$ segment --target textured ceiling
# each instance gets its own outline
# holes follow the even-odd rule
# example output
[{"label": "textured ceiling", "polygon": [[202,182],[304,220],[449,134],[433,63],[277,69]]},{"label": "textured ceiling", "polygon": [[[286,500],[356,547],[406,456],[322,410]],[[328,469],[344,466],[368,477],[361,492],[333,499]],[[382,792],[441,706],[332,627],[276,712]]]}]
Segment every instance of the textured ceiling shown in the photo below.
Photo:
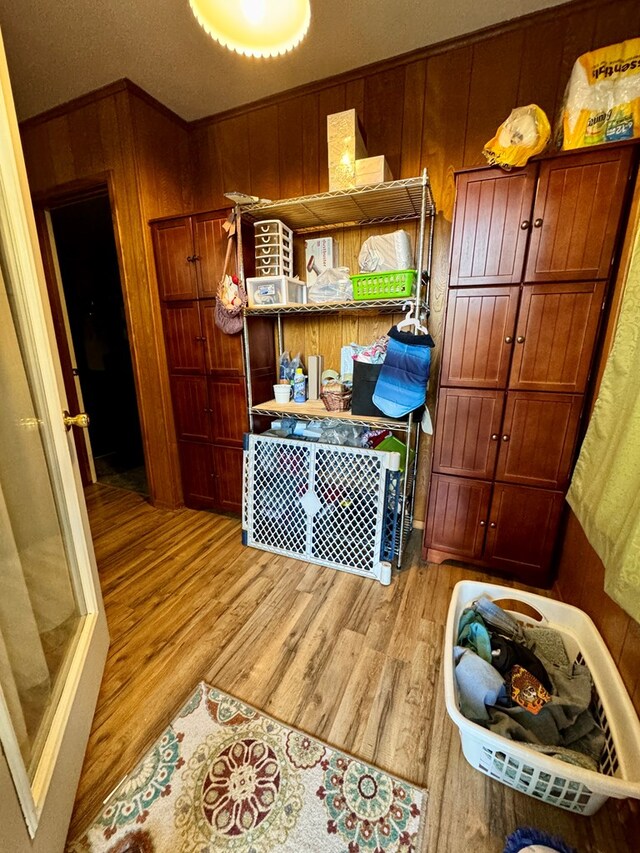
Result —
[{"label": "textured ceiling", "polygon": [[240,57],[210,40],[194,19],[186,0],[0,0],[0,21],[19,118],[26,118],[123,77],[129,78],[188,121],[244,104],[274,93],[466,33],[543,8],[559,4],[559,0],[357,0],[312,0],[312,22],[305,40],[294,52],[280,58],[259,60]]}]

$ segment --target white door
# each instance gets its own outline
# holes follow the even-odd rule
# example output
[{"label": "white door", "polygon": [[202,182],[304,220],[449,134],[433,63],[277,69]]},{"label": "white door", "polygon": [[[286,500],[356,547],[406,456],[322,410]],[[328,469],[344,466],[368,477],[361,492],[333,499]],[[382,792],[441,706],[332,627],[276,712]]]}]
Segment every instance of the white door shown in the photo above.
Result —
[{"label": "white door", "polygon": [[52,344],[54,338],[4,52],[0,40],[0,743],[0,852],[5,853],[57,853],[63,849],[108,646],[108,635],[73,443],[64,425],[61,373]]}]

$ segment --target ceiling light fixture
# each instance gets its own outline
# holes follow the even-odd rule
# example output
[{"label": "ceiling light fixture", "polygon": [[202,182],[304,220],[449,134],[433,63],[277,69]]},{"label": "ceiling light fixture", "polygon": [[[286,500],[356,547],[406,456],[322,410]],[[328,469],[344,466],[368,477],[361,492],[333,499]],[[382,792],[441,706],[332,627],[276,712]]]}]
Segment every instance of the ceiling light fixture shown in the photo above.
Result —
[{"label": "ceiling light fixture", "polygon": [[265,57],[280,55],[296,47],[308,30],[310,19],[310,0],[234,0],[189,0],[193,14],[206,32],[224,46],[246,56]]}]

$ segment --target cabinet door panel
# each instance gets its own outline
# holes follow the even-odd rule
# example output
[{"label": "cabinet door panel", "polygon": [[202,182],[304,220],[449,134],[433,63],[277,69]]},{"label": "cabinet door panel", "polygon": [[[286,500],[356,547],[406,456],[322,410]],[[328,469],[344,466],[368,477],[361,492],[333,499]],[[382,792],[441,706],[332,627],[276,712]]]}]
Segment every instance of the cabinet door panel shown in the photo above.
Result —
[{"label": "cabinet door panel", "polygon": [[216,476],[213,460],[213,445],[193,442],[179,441],[179,448],[184,499],[187,506],[198,509],[202,508],[211,509],[217,505]]},{"label": "cabinet door panel", "polygon": [[193,239],[190,216],[179,219],[154,224],[153,230],[154,253],[161,300],[183,300],[197,297],[197,280],[194,260],[187,260],[194,257]]},{"label": "cabinet door panel", "polygon": [[519,287],[481,288],[476,289],[452,288],[449,292],[444,343],[441,386],[502,388],[506,386],[512,347],[519,292]]},{"label": "cabinet door panel", "polygon": [[582,393],[586,386],[603,302],[605,282],[586,282],[571,284],[545,284],[524,286],[518,318],[513,360],[508,388],[524,390],[548,390],[571,393]]},{"label": "cabinet door panel", "polygon": [[525,275],[525,281],[561,281],[603,279],[608,277],[631,161],[631,150],[623,148],[596,152],[588,152],[558,158],[541,163],[538,189],[534,207],[532,232]]},{"label": "cabinet door panel", "polygon": [[495,567],[511,572],[523,580],[538,583],[547,582],[564,501],[563,493],[519,486],[496,484],[493,491],[485,549],[485,558]]},{"label": "cabinet door panel", "polygon": [[433,474],[431,482],[425,544],[430,549],[446,552],[473,559],[481,556],[484,541],[488,512],[491,483],[470,479]]},{"label": "cabinet door panel", "polygon": [[248,429],[244,379],[241,377],[225,381],[209,379],[209,396],[211,411],[213,440],[219,444],[242,447],[243,435]]},{"label": "cabinet door panel", "polygon": [[242,503],[243,454],[242,449],[214,445],[213,450],[216,473],[217,507],[221,510],[238,513],[242,511]]},{"label": "cabinet door panel", "polygon": [[442,388],[439,395],[435,436],[433,470],[439,473],[487,479],[492,478],[495,466],[502,415],[504,393],[499,391],[486,391],[463,389]]},{"label": "cabinet door panel", "polygon": [[170,373],[177,374],[203,374],[205,369],[204,348],[204,341],[200,317],[199,307],[196,301],[177,303],[166,303],[163,309],[163,314],[168,364]]},{"label": "cabinet door panel", "polygon": [[[226,215],[222,216],[200,215],[193,218],[195,249],[197,259],[198,291],[201,296],[214,297],[224,269],[224,263],[227,246],[227,236],[222,226],[226,219]],[[231,275],[236,272],[235,248],[233,247],[226,272]]]},{"label": "cabinet door panel", "polygon": [[201,302],[202,321],[204,333],[206,340],[206,370],[209,375],[218,379],[225,379],[237,377],[244,374],[242,350],[242,334],[228,335],[222,332],[215,324],[215,300],[207,300]]},{"label": "cabinet door panel", "polygon": [[452,239],[452,253],[450,282],[452,286],[470,286],[517,283],[521,280],[535,184],[536,165],[531,165],[514,174],[507,175],[499,169],[465,173],[458,176],[454,227]]},{"label": "cabinet door panel", "polygon": [[505,482],[560,489],[567,485],[574,451],[583,399],[583,395],[508,391],[495,479]]},{"label": "cabinet door panel", "polygon": [[211,422],[206,380],[205,376],[171,376],[172,395],[177,435],[179,439],[201,441],[207,441],[211,440],[210,424]]}]

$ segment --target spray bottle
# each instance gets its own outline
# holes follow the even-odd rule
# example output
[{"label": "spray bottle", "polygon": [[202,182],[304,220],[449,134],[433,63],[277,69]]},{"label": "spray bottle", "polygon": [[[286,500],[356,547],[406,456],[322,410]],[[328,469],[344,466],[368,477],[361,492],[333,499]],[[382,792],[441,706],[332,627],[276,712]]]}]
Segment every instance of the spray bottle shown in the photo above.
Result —
[{"label": "spray bottle", "polygon": [[306,401],[306,381],[307,377],[303,374],[303,369],[299,366],[296,370],[293,381],[293,403],[302,403]]}]

